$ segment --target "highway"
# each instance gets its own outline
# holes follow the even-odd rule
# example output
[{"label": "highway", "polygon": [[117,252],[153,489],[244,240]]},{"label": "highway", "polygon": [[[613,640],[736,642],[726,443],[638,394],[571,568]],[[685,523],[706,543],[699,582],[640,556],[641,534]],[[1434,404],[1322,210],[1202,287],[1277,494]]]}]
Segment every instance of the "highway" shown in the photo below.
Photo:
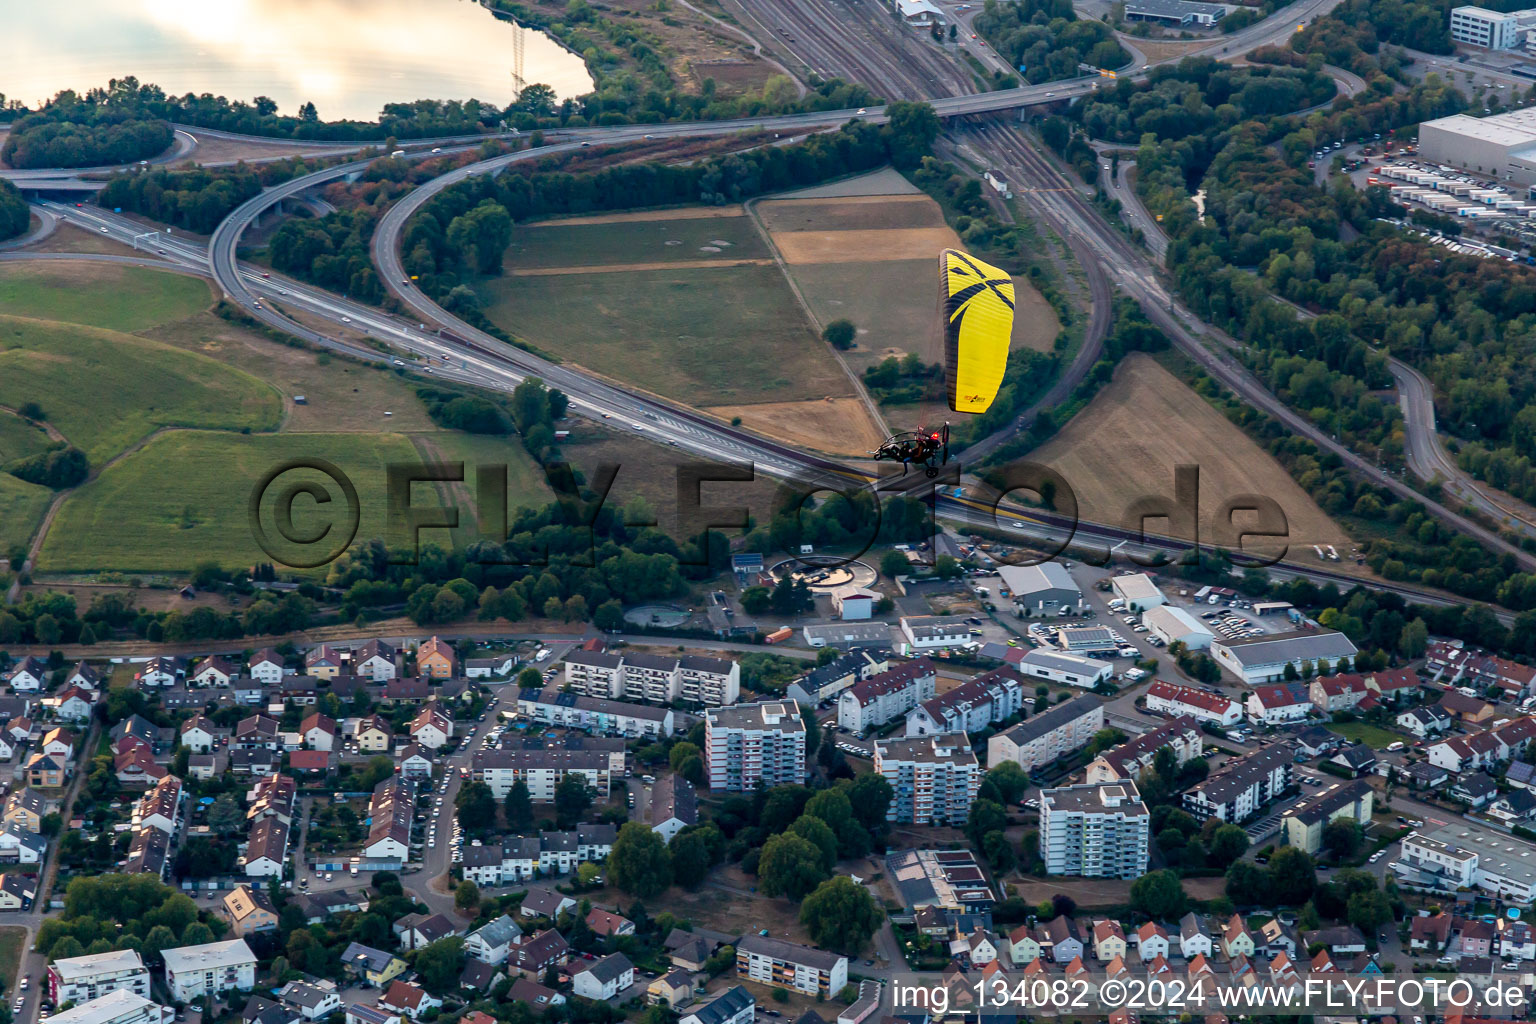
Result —
[{"label": "highway", "polygon": [[[508,154],[448,172],[407,195],[389,211],[374,235],[374,257],[385,285],[415,316],[416,323],[297,282],[265,277],[236,263],[238,241],[245,228],[274,203],[366,167],[366,159],[340,165],[276,186],[236,210],[215,232],[209,251],[179,238],[159,242],[156,255],[184,268],[211,273],[232,302],[259,321],[324,347],[376,361],[388,355],[302,326],[283,313],[286,307],[374,338],[425,361],[419,372],[506,391],[531,374],[568,393],[574,412],[597,419],[612,419],[646,437],[708,459],[746,462],[774,478],[864,487],[868,474],[728,426],[689,410],[626,392],[579,371],[554,364],[484,334],[447,313],[409,285],[399,263],[398,237],[408,217],[433,195],[472,174],[494,173],[510,163],[594,144],[619,144],[643,138],[717,135],[751,129],[796,132],[823,128],[859,117],[880,121],[883,107],[863,111],[839,111],[768,118],[579,130],[580,140]],[[1359,459],[1283,406],[1229,358],[1206,350],[1144,257],[1102,220],[1014,126],[1004,123],[988,134],[988,146],[1007,160],[1060,189],[1036,194],[1085,264],[1105,267],[1179,345],[1233,391],[1385,485],[1420,502],[1426,499]],[[1118,526],[1066,522],[1061,516],[1009,511],[1001,518],[976,499],[942,497],[935,502],[941,516],[968,524],[1015,530],[1045,542],[1076,534],[1077,542],[1124,550],[1131,533]],[[1058,95],[1091,91],[1098,78],[935,100],[934,107],[946,115],[1054,101]],[[1313,0],[1228,38],[1221,47],[1234,55],[1285,37],[1298,19],[1330,9],[1337,0]],[[1425,502],[1439,517],[1530,564],[1531,557],[1440,505]],[[92,209],[87,216],[120,240],[129,240],[142,226]],[[1282,571],[1349,585],[1352,578],[1288,562]],[[1153,537],[1149,541],[1170,552],[1188,549],[1188,541]],[[1410,588],[1389,587],[1415,600],[1440,601],[1440,597]],[[65,216],[83,217],[87,211],[58,206]]]}]

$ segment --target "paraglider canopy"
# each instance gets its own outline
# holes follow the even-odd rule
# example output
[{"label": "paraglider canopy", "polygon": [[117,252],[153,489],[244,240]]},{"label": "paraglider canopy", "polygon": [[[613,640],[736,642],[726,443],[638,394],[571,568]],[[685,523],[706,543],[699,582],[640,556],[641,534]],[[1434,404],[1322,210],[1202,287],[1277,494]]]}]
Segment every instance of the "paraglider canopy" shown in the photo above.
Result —
[{"label": "paraglider canopy", "polygon": [[958,412],[982,413],[992,404],[1003,380],[1009,350],[1014,314],[1015,288],[1008,274],[968,254],[948,248],[940,254],[940,303],[944,328],[946,381],[950,408]]}]

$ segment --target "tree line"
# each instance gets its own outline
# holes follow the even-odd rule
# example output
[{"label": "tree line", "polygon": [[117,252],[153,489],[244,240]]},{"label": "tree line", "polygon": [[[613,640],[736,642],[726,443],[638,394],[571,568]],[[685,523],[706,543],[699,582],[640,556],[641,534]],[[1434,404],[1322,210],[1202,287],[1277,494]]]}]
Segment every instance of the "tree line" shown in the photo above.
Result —
[{"label": "tree line", "polygon": [[1108,70],[1121,68],[1130,62],[1129,54],[1116,42],[1113,29],[1101,20],[1078,20],[1070,0],[1021,0],[1003,5],[994,0],[986,0],[983,10],[974,19],[975,30],[1016,68],[1022,66],[1025,82],[1035,84],[1078,77],[1082,74],[1077,65],[1084,63]]}]

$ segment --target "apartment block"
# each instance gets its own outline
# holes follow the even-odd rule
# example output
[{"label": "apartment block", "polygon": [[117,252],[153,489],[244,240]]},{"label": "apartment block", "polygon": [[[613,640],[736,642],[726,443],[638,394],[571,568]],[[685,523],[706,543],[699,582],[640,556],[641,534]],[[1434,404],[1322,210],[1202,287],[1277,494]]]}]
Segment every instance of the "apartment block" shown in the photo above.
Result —
[{"label": "apartment block", "polygon": [[708,786],[717,790],[750,791],[762,786],[804,782],[806,732],[798,704],[793,699],[705,710],[706,741],[705,756]]},{"label": "apartment block", "polygon": [[960,825],[965,822],[980,785],[981,771],[978,759],[963,734],[876,741],[874,753],[874,770],[890,782],[894,793],[887,816],[890,821],[922,825]]},{"label": "apartment block", "polygon": [[47,983],[50,999],[57,1005],[86,1002],[122,989],[147,998],[150,992],[150,977],[138,952],[131,949],[55,960],[48,968]]},{"label": "apartment block", "polygon": [[1236,823],[1244,821],[1291,786],[1294,761],[1294,748],[1288,743],[1276,743],[1229,762],[1183,795],[1184,810],[1202,818],[1216,817],[1226,822]]},{"label": "apartment block", "polygon": [[472,760],[473,777],[488,784],[498,800],[503,799],[517,781],[522,780],[527,786],[534,802],[553,802],[556,785],[568,774],[580,774],[601,799],[608,797],[613,761],[607,751],[597,750],[542,747],[475,751]]},{"label": "apartment block", "polygon": [[1045,710],[1003,733],[992,736],[988,741],[988,767],[994,767],[1005,761],[1015,761],[1028,772],[1086,745],[1104,724],[1103,707],[1094,695],[1084,694]]},{"label": "apartment block", "polygon": [[200,997],[236,990],[249,991],[254,988],[257,958],[242,939],[162,950],[167,988],[177,1002],[187,1002]]},{"label": "apartment block", "polygon": [[764,936],[748,933],[736,945],[736,968],[739,975],[769,986],[780,986],[821,998],[830,998],[848,984],[846,957],[811,947],[803,946]]},{"label": "apartment block", "polygon": [[604,652],[575,651],[565,661],[565,683],[578,694],[596,699],[639,701],[666,705],[679,699],[707,706],[733,705],[740,697],[740,669],[737,663],[727,659],[692,655],[676,659],[636,652],[627,652],[622,655]]},{"label": "apartment block", "polygon": [[1022,710],[1026,687],[1023,678],[1012,669],[1000,668],[979,675],[958,687],[924,701],[907,715],[905,732],[908,737],[952,733],[972,733],[1003,721]]},{"label": "apartment block", "polygon": [[1149,848],[1150,816],[1133,782],[1074,785],[1040,792],[1040,848],[1049,875],[1134,879],[1146,872]]},{"label": "apartment block", "polygon": [[881,725],[907,713],[935,695],[937,669],[929,659],[920,658],[864,678],[841,692],[838,697],[838,725],[856,733]]}]

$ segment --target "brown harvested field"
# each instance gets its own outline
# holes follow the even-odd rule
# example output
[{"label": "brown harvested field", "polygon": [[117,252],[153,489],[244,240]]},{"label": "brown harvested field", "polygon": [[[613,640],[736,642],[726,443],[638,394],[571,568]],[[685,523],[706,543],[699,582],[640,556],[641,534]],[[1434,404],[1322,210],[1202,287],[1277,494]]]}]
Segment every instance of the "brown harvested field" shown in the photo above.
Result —
[{"label": "brown harvested field", "polygon": [[738,266],[764,266],[773,264],[772,259],[757,258],[753,259],[710,259],[681,262],[663,262],[593,266],[543,267],[509,271],[514,276],[530,277],[543,276],[555,276],[580,273],[587,274],[615,273],[632,271],[673,270],[684,268],[718,268]]},{"label": "brown harvested field", "polygon": [[701,88],[705,79],[713,79],[716,84],[716,95],[724,97],[740,95],[747,92],[759,90],[766,81],[775,74],[783,74],[779,69],[763,60],[747,59],[743,60],[711,61],[694,60],[688,63],[695,85]]},{"label": "brown harvested field", "polygon": [[147,586],[136,587],[118,584],[39,581],[22,588],[23,596],[30,593],[40,597],[49,593],[63,594],[73,598],[82,614],[97,599],[110,595],[124,595],[135,608],[141,608],[152,612],[177,610],[188,611],[200,607],[210,607],[221,612],[228,612],[237,606],[229,604],[228,595],[214,592],[199,592],[191,599],[180,596],[179,588],[185,582],[184,578],[175,585]]},{"label": "brown harvested field", "polygon": [[767,200],[760,203],[758,209],[761,220],[771,232],[778,233],[797,231],[820,232],[867,229],[918,228],[945,227],[941,211],[929,197],[923,194],[909,195],[857,195],[838,198],[790,198]]},{"label": "brown harvested field", "polygon": [[845,264],[852,261],[873,262],[898,261],[936,257],[939,251],[956,243],[955,234],[947,227],[923,227],[861,230],[775,232],[772,240],[789,265],[822,264]]},{"label": "brown harvested field", "polygon": [[[1200,471],[1199,519],[1202,543],[1232,545],[1231,526],[1217,529],[1217,512],[1224,501],[1242,494],[1263,494],[1276,499],[1289,521],[1291,550],[1314,544],[1350,545],[1347,534],[1323,512],[1281,466],[1234,425],[1149,356],[1133,353],[1117,369],[1113,380],[1058,435],[1029,456],[1060,471],[1076,493],[1083,519],[1107,523],[1122,523],[1131,501],[1138,496],[1172,496],[1176,464],[1196,464]],[[1245,545],[1250,554],[1274,550],[1260,539]],[[1166,531],[1166,522],[1153,520],[1147,524],[1153,532]],[[1341,563],[1346,572],[1352,563]]]},{"label": "brown harvested field", "polygon": [[198,145],[185,161],[179,163],[177,167],[198,164],[206,166],[210,164],[293,156],[308,152],[313,153],[330,152],[324,144],[306,140],[297,143],[269,142],[257,142],[204,136],[200,136]]},{"label": "brown harvested field", "polygon": [[704,411],[727,420],[740,415],[744,427],[778,439],[840,455],[864,455],[876,448],[885,437],[862,400],[850,397],[813,401],[706,407]]},{"label": "brown harvested field", "polygon": [[533,222],[529,222],[528,227],[556,225],[566,226],[721,218],[729,218],[741,216],[740,208],[733,206],[718,207],[693,207],[654,209],[632,212],[573,217]]}]

